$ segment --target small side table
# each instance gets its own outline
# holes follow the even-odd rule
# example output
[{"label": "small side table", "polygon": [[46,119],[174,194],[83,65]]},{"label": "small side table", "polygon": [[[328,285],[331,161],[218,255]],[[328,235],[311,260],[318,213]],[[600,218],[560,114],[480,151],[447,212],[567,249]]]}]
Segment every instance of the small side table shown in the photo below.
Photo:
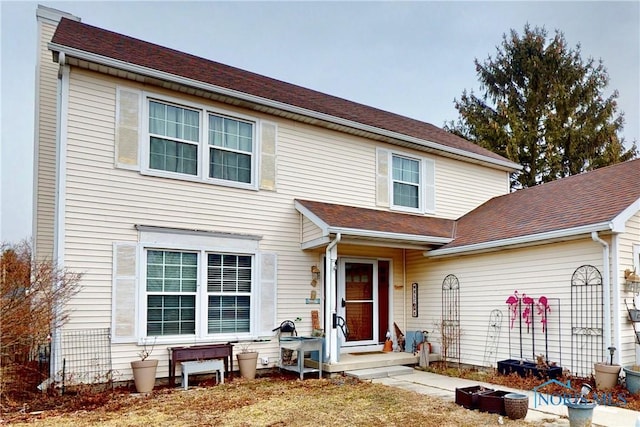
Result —
[{"label": "small side table", "polygon": [[[319,363],[319,368],[317,369],[304,366],[304,352],[315,351],[322,353],[322,349],[323,337],[318,337],[291,336],[293,337],[281,337],[279,342],[280,360],[279,367],[282,369],[298,372],[302,381],[305,373],[318,372],[319,374],[319,378],[322,378],[322,362]],[[292,350],[297,352],[297,365],[283,365],[282,360],[282,350],[284,349]]]}]

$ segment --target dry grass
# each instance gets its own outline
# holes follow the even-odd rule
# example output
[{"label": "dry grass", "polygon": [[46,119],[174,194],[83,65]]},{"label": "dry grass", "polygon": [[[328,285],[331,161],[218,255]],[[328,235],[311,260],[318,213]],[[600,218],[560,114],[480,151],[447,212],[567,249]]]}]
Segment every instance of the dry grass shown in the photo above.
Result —
[{"label": "dry grass", "polygon": [[[35,400],[21,412],[3,413],[4,421],[17,425],[56,426],[146,426],[158,425],[189,426],[334,426],[413,425],[440,427],[453,426],[499,426],[498,415],[469,410],[441,399],[387,386],[354,380],[343,377],[332,379],[311,379],[300,381],[284,374],[264,377],[251,381],[236,379],[223,385],[198,387],[188,390],[160,388],[144,398],[124,390],[99,394],[80,393],[76,396],[59,399],[57,406],[40,411]],[[536,426],[531,423],[510,420],[505,417],[503,421],[506,426]]]}]

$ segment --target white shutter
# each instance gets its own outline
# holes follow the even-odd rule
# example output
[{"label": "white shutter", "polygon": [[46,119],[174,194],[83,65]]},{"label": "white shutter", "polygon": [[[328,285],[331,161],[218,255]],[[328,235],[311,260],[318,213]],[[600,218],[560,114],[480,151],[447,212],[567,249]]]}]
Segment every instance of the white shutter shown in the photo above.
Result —
[{"label": "white shutter", "polygon": [[132,342],[136,342],[136,316],[137,310],[136,297],[137,271],[136,264],[137,248],[136,244],[126,243],[114,243],[113,260],[112,310],[112,341],[115,343]]},{"label": "white shutter", "polygon": [[257,330],[260,337],[273,336],[273,330],[276,326],[277,310],[277,254],[273,253],[259,253],[257,257],[259,265],[259,275],[258,285],[259,287],[258,318]]},{"label": "white shutter", "polygon": [[260,126],[261,140],[260,174],[260,189],[269,190],[276,190],[276,155],[277,127],[275,123],[267,122],[261,122]]},{"label": "white shutter", "polygon": [[435,186],[435,161],[432,159],[427,159],[423,159],[425,166],[425,173],[424,198],[424,211],[427,213],[435,213],[436,209]]},{"label": "white shutter", "polygon": [[140,92],[132,89],[124,88],[118,88],[117,95],[115,150],[115,161],[116,167],[135,170],[140,170],[139,153],[139,144],[141,117],[141,102],[142,96]]},{"label": "white shutter", "polygon": [[389,207],[389,151],[387,150],[378,148],[376,151],[376,205],[385,207]]}]

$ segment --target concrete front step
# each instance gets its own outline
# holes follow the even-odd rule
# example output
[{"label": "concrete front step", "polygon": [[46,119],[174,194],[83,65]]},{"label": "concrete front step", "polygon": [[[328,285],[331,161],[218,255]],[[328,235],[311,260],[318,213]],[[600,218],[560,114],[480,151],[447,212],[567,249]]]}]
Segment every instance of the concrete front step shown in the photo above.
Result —
[{"label": "concrete front step", "polygon": [[396,365],[398,366],[389,366],[383,367],[362,369],[347,371],[344,372],[345,375],[357,378],[362,380],[366,380],[390,377],[393,376],[413,374],[414,370],[413,368],[406,366]]}]

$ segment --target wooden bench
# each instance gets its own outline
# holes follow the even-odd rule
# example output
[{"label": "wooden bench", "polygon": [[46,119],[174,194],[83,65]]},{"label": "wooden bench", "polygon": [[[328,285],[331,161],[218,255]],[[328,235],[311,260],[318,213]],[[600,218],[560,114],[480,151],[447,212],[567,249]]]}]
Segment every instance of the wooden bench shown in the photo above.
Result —
[{"label": "wooden bench", "polygon": [[188,390],[188,374],[208,373],[215,372],[217,382],[224,384],[224,375],[225,369],[223,360],[219,359],[210,359],[212,360],[194,361],[186,361],[181,363],[182,373],[182,384],[184,389]]}]

